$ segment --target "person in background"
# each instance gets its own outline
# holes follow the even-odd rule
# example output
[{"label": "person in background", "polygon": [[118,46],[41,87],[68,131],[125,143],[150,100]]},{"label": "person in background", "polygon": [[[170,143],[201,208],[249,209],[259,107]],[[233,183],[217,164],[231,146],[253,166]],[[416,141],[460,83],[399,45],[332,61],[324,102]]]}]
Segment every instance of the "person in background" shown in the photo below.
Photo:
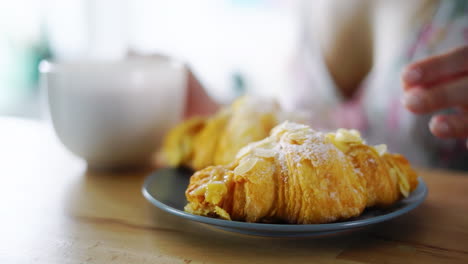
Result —
[{"label": "person in background", "polygon": [[[302,12],[303,34],[293,68],[295,85],[283,89],[278,99],[287,110],[297,110],[310,112],[310,124],[316,128],[333,129],[341,127],[358,129],[371,145],[386,142],[390,151],[402,153],[416,165],[428,167],[439,167],[468,170],[467,140],[468,136],[468,1],[462,0],[441,1],[433,0],[396,1],[376,0],[319,0],[315,1],[303,1]],[[187,104],[187,113],[206,114],[215,110],[217,106],[192,74],[190,74]]]}]

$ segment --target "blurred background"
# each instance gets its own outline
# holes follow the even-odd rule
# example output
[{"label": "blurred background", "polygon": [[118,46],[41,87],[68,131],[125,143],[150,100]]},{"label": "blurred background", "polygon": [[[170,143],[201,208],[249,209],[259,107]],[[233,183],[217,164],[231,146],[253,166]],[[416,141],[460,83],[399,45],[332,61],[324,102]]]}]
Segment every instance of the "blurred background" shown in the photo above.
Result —
[{"label": "blurred background", "polygon": [[34,118],[41,118],[40,90],[38,68],[39,62],[44,59],[63,61],[89,58],[110,59],[124,57],[129,51],[145,54],[162,53],[172,55],[190,64],[210,93],[220,102],[229,102],[235,97],[246,92],[260,94],[273,93],[280,87],[288,86],[287,68],[293,52],[298,35],[297,1],[292,0],[131,0],[17,0],[0,2],[0,115],[7,115]]}]

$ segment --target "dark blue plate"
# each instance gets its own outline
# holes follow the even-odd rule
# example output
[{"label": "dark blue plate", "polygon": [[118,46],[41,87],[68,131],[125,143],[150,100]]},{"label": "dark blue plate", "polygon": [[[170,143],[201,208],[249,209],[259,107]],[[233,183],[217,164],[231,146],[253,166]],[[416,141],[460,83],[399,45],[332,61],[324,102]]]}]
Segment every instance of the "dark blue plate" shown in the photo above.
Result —
[{"label": "dark blue plate", "polygon": [[384,209],[368,209],[360,216],[347,221],[324,224],[305,224],[301,225],[293,224],[278,224],[250,223],[235,221],[231,221],[200,216],[184,212],[184,207],[187,202],[185,198],[185,191],[188,185],[191,172],[183,169],[161,169],[148,176],[143,186],[142,191],[145,198],[158,208],[175,215],[190,220],[208,224],[221,229],[229,231],[252,235],[269,236],[309,236],[331,234],[345,231],[370,225],[388,220],[404,214],[414,209],[422,203],[426,197],[428,192],[426,185],[420,176],[418,187],[411,193],[409,197],[400,201],[391,207]]}]

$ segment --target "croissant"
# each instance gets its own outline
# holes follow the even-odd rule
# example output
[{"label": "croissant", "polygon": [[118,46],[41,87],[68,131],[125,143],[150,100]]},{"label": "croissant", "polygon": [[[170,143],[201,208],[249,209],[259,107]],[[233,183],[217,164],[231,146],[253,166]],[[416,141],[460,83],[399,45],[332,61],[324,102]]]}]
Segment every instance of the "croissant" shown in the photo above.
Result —
[{"label": "croissant", "polygon": [[378,206],[383,207],[391,205],[414,190],[418,183],[416,174],[402,155],[387,153],[384,145],[367,146],[357,131],[340,129],[332,133],[317,132],[307,126],[289,122],[285,122],[272,129],[270,136],[262,140],[248,144],[238,152],[234,161],[228,165],[211,166],[197,172],[190,178],[190,182],[185,194],[188,202],[185,207],[186,211],[194,214],[232,220],[252,222],[278,222],[296,224],[309,224],[326,223],[346,219],[360,215],[366,207]]},{"label": "croissant", "polygon": [[178,125],[170,131],[163,142],[162,157],[164,165],[173,166],[185,166],[195,170],[199,170],[211,165],[223,165],[228,164],[234,160],[236,153],[247,144],[267,137],[271,129],[279,123],[284,116],[278,104],[274,101],[262,98],[246,97],[242,97],[229,106],[223,109],[210,118],[195,117]]}]

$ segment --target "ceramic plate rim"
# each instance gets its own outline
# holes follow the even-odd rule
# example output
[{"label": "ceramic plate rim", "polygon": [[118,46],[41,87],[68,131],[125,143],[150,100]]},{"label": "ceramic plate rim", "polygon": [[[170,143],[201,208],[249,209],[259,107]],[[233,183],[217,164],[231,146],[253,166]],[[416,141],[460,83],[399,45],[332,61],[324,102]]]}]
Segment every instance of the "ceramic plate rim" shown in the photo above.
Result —
[{"label": "ceramic plate rim", "polygon": [[[310,232],[342,230],[361,227],[389,220],[407,213],[415,209],[426,199],[428,192],[427,186],[421,177],[418,177],[418,187],[411,193],[413,194],[417,192],[419,199],[413,202],[409,203],[403,207],[387,214],[380,215],[373,217],[362,219],[332,223],[320,224],[278,224],[256,223],[252,223],[236,221],[232,221],[195,215],[182,211],[166,204],[158,200],[147,190],[154,178],[154,172],[146,178],[142,187],[142,195],[151,203],[162,210],[180,217],[190,220],[207,224],[223,227],[235,228],[262,231],[287,232]],[[411,198],[411,194],[410,196],[406,199]]]}]

